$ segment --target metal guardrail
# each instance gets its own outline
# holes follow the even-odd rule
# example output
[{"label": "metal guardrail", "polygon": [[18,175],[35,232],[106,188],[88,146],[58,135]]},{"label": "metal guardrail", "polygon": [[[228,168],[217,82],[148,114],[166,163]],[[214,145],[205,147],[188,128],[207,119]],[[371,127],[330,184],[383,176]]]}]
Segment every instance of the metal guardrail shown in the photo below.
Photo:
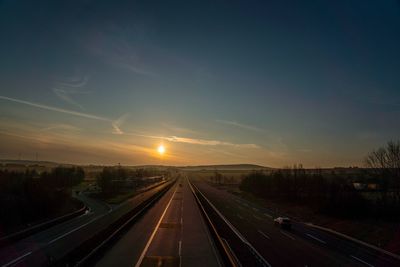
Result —
[{"label": "metal guardrail", "polygon": [[206,202],[219,217],[229,228],[236,236],[247,248],[261,266],[266,267],[271,267],[271,264],[266,260],[264,258],[247,240],[223,215],[208,199],[195,185],[189,182],[189,183],[199,194]]}]

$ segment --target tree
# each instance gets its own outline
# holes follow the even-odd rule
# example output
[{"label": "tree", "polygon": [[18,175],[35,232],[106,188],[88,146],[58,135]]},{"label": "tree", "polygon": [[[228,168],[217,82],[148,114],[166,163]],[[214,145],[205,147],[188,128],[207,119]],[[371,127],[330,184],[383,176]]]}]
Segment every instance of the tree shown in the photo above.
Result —
[{"label": "tree", "polygon": [[104,167],[106,168],[103,168],[102,172],[99,173],[97,177],[97,184],[101,189],[101,190],[104,195],[108,195],[114,193],[114,188],[113,183],[112,181],[115,175],[113,174],[115,173],[112,168],[108,167]]},{"label": "tree", "polygon": [[395,142],[390,140],[385,146],[371,152],[366,156],[365,161],[365,165],[373,171],[373,172],[379,179],[383,202],[387,202],[387,195],[389,188],[393,192],[396,199],[395,200],[398,204],[400,201],[400,141]]}]

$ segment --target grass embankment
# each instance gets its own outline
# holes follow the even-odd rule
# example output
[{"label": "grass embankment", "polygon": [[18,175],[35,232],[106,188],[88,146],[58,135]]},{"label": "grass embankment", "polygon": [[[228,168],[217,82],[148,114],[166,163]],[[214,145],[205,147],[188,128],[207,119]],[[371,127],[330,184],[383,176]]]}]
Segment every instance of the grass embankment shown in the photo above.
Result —
[{"label": "grass embankment", "polygon": [[105,201],[109,204],[119,204],[133,197],[139,193],[138,191],[134,191],[132,192],[128,192],[119,194],[115,196],[105,199]]},{"label": "grass embankment", "polygon": [[157,183],[156,183],[146,187],[143,187],[130,191],[121,192],[113,195],[107,196],[102,195],[104,194],[98,193],[92,194],[92,197],[94,197],[103,201],[109,204],[114,205],[120,204],[125,201],[144,191],[145,191],[160,185],[167,182],[163,181],[165,182]]},{"label": "grass embankment", "polygon": [[121,203],[133,197],[139,193],[137,190],[133,190],[133,191],[126,192],[122,192],[115,194],[106,196],[101,193],[93,193],[89,195],[92,197],[98,199],[112,205],[116,205]]},{"label": "grass embankment", "polygon": [[272,211],[274,216],[282,215],[286,215],[289,217],[302,222],[311,223],[331,229],[384,249],[400,255],[400,222],[383,221],[378,219],[350,219],[338,218],[321,214],[306,206],[277,200],[266,200],[256,197],[249,193],[241,191],[238,187],[238,185],[219,186],[212,184],[222,190],[225,190],[242,198]]}]

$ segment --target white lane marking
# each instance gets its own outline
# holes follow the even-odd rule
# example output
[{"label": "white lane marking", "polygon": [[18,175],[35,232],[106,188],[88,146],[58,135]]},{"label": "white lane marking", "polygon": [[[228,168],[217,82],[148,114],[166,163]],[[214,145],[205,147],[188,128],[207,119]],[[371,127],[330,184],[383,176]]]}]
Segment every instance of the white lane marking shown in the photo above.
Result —
[{"label": "white lane marking", "polygon": [[96,220],[104,216],[106,214],[101,215],[103,216],[97,217],[82,225],[68,232],[63,234],[64,235],[59,236],[56,238],[52,240],[47,243],[48,245],[53,243],[60,239],[61,239],[66,236],[82,228]]},{"label": "white lane marking", "polygon": [[321,243],[326,244],[326,242],[310,234],[306,234],[306,235],[315,240]]},{"label": "white lane marking", "polygon": [[259,220],[264,220],[262,218],[258,216],[253,214],[253,217]]},{"label": "white lane marking", "polygon": [[[94,218],[93,219],[86,223],[66,233],[48,242],[47,245],[51,244],[64,237],[74,232],[100,218],[105,216],[107,214],[104,214]],[[33,251],[30,251],[19,257],[15,259],[10,262],[3,265],[0,267],[6,267],[11,265],[17,262],[27,256],[33,253]],[[113,211],[111,205],[110,208],[111,208],[109,212]],[[91,211],[89,215],[91,215],[94,213],[92,212]]]},{"label": "white lane marking", "polygon": [[21,256],[1,266],[3,267],[7,267],[12,265],[16,263],[32,253],[32,251],[28,252]]},{"label": "white lane marking", "polygon": [[183,266],[182,265],[182,257],[181,253],[182,245],[182,241],[179,241],[179,267]]},{"label": "white lane marking", "polygon": [[241,215],[237,214],[236,214],[239,219],[243,219],[243,217]]},{"label": "white lane marking", "polygon": [[273,217],[270,215],[266,213],[264,213],[264,215],[272,219]]},{"label": "white lane marking", "polygon": [[170,199],[159,220],[146,245],[143,251],[142,252],[140,257],[138,261],[135,266],[135,267],[139,267],[141,264],[146,253],[161,223],[169,207],[176,192],[176,187],[175,190]]},{"label": "white lane marking", "polygon": [[268,239],[272,239],[270,237],[260,230],[257,231],[263,236]]},{"label": "white lane marking", "polygon": [[360,262],[370,267],[374,267],[374,265],[372,265],[357,257],[352,255],[349,256]]},{"label": "white lane marking", "polygon": [[287,233],[283,232],[285,231],[280,231],[280,232],[289,238],[293,240],[295,240],[295,238]]},{"label": "white lane marking", "polygon": [[219,216],[228,226],[236,235],[239,239],[250,247],[250,248],[256,255],[263,264],[269,267],[271,267],[271,266],[265,258],[253,247],[251,243],[249,243],[237,229],[228,221],[225,217],[210,201],[193,183],[193,187],[197,189],[196,190],[207,202],[212,208]]}]

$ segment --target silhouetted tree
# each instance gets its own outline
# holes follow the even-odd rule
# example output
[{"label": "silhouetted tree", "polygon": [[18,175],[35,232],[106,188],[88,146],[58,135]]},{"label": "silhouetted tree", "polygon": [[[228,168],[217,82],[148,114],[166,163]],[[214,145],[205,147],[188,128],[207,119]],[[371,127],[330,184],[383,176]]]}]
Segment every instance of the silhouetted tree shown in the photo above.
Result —
[{"label": "silhouetted tree", "polygon": [[369,153],[365,159],[366,166],[370,168],[378,179],[381,195],[381,200],[386,206],[387,204],[389,190],[393,193],[395,204],[398,205],[400,204],[400,141],[395,142],[390,140],[385,146],[373,151]]}]

